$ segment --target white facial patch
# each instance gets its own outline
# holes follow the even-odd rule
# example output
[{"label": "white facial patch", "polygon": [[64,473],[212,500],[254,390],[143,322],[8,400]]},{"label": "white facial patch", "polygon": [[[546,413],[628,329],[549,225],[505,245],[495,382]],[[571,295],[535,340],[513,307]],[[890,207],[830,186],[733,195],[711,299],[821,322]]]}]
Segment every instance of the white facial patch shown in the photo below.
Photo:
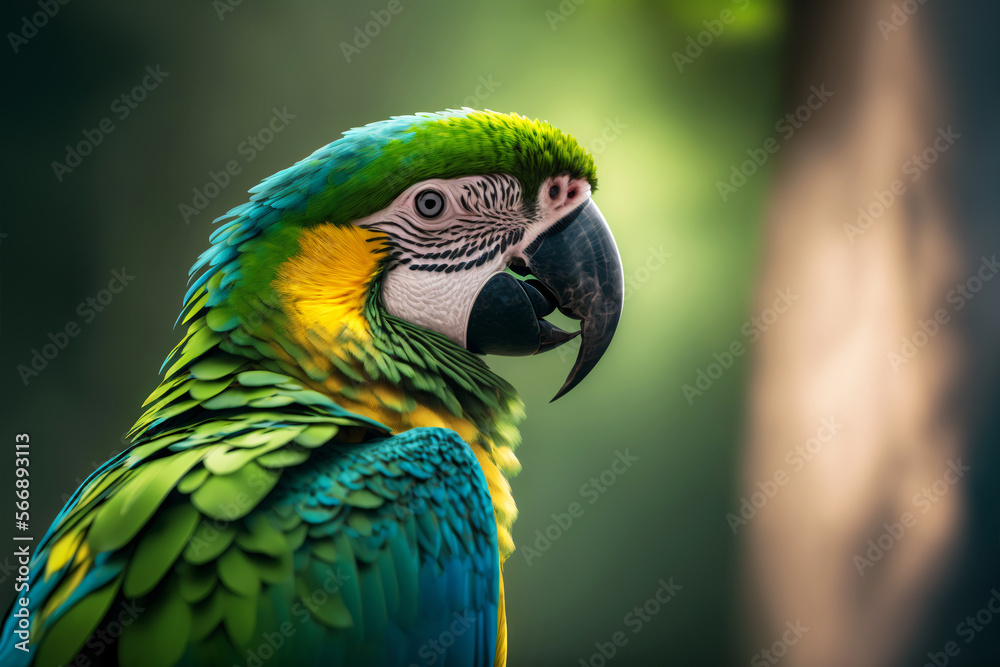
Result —
[{"label": "white facial patch", "polygon": [[455,274],[433,273],[421,275],[404,269],[390,271],[383,285],[382,296],[383,304],[388,312],[394,316],[443,334],[461,346],[466,347],[466,330],[472,307],[483,286],[494,275],[503,271],[505,267],[503,261],[498,258],[492,262],[476,269]]}]

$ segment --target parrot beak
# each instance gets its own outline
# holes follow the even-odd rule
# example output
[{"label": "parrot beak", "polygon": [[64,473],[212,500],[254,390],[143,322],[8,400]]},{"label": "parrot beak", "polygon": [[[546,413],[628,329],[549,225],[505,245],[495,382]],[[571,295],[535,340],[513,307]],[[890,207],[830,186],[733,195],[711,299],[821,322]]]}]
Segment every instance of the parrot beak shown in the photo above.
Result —
[{"label": "parrot beak", "polygon": [[[563,386],[552,400],[558,399],[580,383],[596,365],[610,345],[620,319],[624,297],[623,270],[619,253],[609,226],[594,201],[590,199],[550,227],[521,252],[522,266],[511,266],[513,271],[534,276],[535,280],[520,281],[508,273],[497,274],[487,281],[474,302],[467,328],[467,346],[472,352],[514,356],[529,355],[550,350],[581,334],[582,340],[576,360]],[[583,321],[579,332],[566,332],[544,320],[556,307],[566,316]]]}]

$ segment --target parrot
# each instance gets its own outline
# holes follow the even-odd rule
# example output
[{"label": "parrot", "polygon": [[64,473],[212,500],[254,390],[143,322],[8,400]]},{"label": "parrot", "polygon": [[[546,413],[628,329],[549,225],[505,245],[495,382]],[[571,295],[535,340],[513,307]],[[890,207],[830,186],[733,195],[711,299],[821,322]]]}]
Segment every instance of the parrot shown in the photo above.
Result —
[{"label": "parrot", "polygon": [[[177,324],[187,329],[160,369],[162,381],[147,399],[125,450],[95,470],[72,495],[30,556],[30,575],[5,619],[0,661],[6,667],[246,665],[505,666],[508,646],[502,565],[514,550],[511,529],[517,513],[509,480],[521,467],[514,453],[525,410],[515,389],[486,365],[485,355],[531,356],[579,339],[575,361],[553,401],[575,387],[607,352],[620,320],[625,291],[621,258],[611,229],[592,197],[598,182],[593,158],[574,138],[546,122],[519,115],[466,108],[393,117],[356,128],[250,189],[248,200],[217,219],[208,248],[193,265]],[[557,310],[580,324],[572,333],[544,319]]]}]

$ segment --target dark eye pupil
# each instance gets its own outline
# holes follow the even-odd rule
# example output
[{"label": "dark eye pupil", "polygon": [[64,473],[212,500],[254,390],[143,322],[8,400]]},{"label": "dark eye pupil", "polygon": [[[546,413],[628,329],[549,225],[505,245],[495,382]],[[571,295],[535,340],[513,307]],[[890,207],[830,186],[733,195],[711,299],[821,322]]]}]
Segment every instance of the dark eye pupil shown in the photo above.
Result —
[{"label": "dark eye pupil", "polygon": [[549,188],[548,194],[550,198],[554,199],[559,196],[560,190],[558,186],[554,185]]},{"label": "dark eye pupil", "polygon": [[435,217],[442,212],[444,203],[442,195],[435,191],[426,191],[419,194],[416,202],[419,213],[423,216],[429,218]]}]

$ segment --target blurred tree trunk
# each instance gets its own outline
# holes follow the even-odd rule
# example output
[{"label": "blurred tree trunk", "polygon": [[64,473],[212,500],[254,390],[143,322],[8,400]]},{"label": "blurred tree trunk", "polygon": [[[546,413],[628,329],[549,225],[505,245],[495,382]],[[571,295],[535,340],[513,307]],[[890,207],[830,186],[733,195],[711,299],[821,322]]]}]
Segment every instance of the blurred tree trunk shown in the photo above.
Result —
[{"label": "blurred tree trunk", "polygon": [[[780,471],[788,476],[747,525],[747,570],[753,649],[768,649],[785,635],[787,621],[810,628],[781,658],[782,664],[821,667],[893,666],[908,655],[941,650],[962,616],[944,618],[940,645],[911,651],[955,577],[968,530],[970,480],[979,475],[973,454],[975,387],[994,377],[982,372],[996,367],[996,317],[981,315],[1000,304],[1000,275],[966,299],[951,291],[977,275],[981,260],[998,252],[995,233],[984,232],[983,211],[967,211],[973,190],[985,184],[984,174],[953,188],[957,165],[997,139],[974,132],[991,124],[961,110],[971,99],[949,97],[951,88],[964,85],[943,53],[967,37],[939,31],[934,8],[917,0],[851,0],[797,4],[792,10],[785,113],[805,103],[812,87],[825,86],[834,96],[783,145],[767,215],[767,230],[755,313],[768,309],[781,289],[800,297],[756,343],[750,391],[744,488],[748,499]],[[995,117],[996,62],[984,64],[965,54],[958,64],[990,72],[989,88]],[[966,3],[950,19],[967,27],[988,19]],[[974,615],[989,597],[989,578],[980,577],[981,598],[956,607]],[[996,223],[996,200],[985,213]],[[960,462],[974,471],[953,472]],[[987,525],[997,525],[994,505]],[[990,236],[995,245],[979,247]]]}]

